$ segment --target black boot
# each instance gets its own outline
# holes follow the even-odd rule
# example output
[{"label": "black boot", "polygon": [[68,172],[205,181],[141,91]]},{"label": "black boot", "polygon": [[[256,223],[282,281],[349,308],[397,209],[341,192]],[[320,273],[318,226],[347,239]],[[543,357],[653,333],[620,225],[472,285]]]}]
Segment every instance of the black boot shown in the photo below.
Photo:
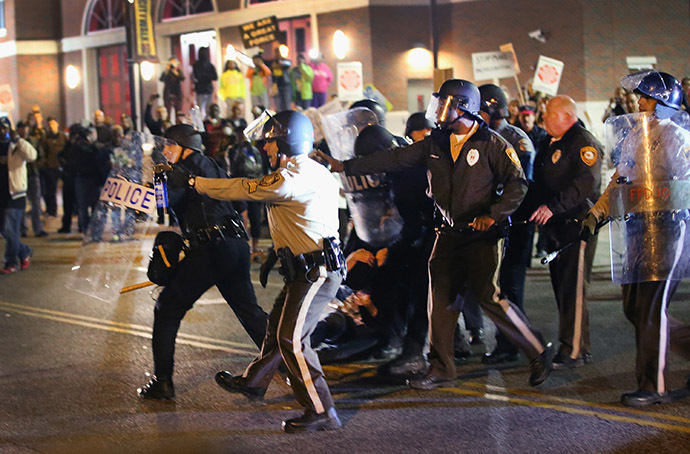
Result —
[{"label": "black boot", "polygon": [[239,376],[233,376],[229,371],[220,371],[215,376],[215,380],[219,386],[229,392],[242,394],[252,401],[262,401],[267,390],[265,389],[254,387],[250,387],[246,385],[246,378]]},{"label": "black boot", "polygon": [[331,407],[327,412],[317,414],[311,410],[307,410],[301,417],[286,420],[282,422],[282,428],[286,433],[313,432],[327,430],[336,430],[342,428],[342,424],[337,415],[335,408]]},{"label": "black boot", "polygon": [[555,352],[553,345],[549,342],[542,353],[530,363],[531,370],[531,374],[529,378],[529,384],[532,386],[537,386],[545,381],[548,377],[552,369],[552,363]]},{"label": "black boot", "polygon": [[140,397],[145,399],[168,400],[173,399],[175,395],[174,387],[172,379],[159,379],[154,376],[144,387],[136,389]]}]

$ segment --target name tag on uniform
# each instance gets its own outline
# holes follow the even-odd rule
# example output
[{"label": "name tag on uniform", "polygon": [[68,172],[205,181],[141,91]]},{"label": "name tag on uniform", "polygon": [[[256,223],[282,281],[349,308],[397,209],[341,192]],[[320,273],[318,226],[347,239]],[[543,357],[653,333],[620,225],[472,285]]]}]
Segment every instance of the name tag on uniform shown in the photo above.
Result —
[{"label": "name tag on uniform", "polygon": [[118,178],[109,177],[106,181],[100,195],[99,200],[112,203],[119,205],[152,215],[156,212],[156,198],[154,189]]}]

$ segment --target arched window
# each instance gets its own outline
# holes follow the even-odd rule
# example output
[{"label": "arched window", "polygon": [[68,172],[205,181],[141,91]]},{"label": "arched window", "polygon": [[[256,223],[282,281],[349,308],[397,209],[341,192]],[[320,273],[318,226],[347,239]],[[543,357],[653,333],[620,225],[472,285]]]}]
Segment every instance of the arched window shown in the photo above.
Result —
[{"label": "arched window", "polygon": [[87,32],[93,32],[106,30],[120,27],[124,27],[124,0],[96,0],[92,3],[87,22]]},{"label": "arched window", "polygon": [[177,18],[186,16],[213,12],[214,10],[212,0],[163,0],[163,3],[161,11],[161,20]]}]

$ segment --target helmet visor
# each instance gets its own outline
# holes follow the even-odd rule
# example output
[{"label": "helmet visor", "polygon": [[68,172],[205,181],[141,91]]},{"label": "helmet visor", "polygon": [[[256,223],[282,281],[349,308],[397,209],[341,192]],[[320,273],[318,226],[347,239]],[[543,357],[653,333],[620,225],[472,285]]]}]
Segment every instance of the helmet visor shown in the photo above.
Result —
[{"label": "helmet visor", "polygon": [[621,78],[620,82],[622,87],[629,91],[635,91],[638,87],[644,78],[653,73],[657,73],[657,70],[644,70],[627,75]]},{"label": "helmet visor", "polygon": [[264,128],[266,124],[272,117],[267,111],[263,111],[263,112],[243,130],[245,137],[252,141],[259,141],[265,139],[264,134]]},{"label": "helmet visor", "polygon": [[166,143],[163,150],[162,154],[171,165],[177,163],[180,158],[183,149],[180,145],[172,143]]},{"label": "helmet visor", "polygon": [[425,116],[428,120],[437,125],[443,124],[453,120],[455,118],[451,118],[451,113],[456,111],[458,109],[468,112],[469,100],[468,98],[449,95],[445,97],[441,97],[438,93],[433,93],[430,99]]}]

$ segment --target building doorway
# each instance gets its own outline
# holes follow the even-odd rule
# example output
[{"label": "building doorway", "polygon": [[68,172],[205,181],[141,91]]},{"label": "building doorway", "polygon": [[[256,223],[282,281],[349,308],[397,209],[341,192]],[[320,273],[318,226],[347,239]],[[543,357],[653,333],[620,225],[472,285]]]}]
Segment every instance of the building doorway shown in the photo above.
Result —
[{"label": "building doorway", "polygon": [[[127,53],[126,45],[116,45],[98,48],[97,52],[98,64],[99,86],[99,93],[100,107],[107,117],[111,119],[113,124],[117,124],[122,113],[124,113],[131,116],[129,82],[129,76],[126,59]],[[87,111],[86,116],[89,117],[92,113]]]},{"label": "building doorway", "polygon": [[185,75],[185,79],[182,84],[183,100],[182,111],[189,114],[190,108],[196,104],[192,71],[192,67],[197,58],[199,49],[203,47],[209,47],[210,60],[217,70],[222,70],[219,66],[218,56],[217,39],[216,32],[212,30],[179,35],[179,39],[174,38],[171,40],[172,44],[171,55],[175,56],[179,59],[181,67]]}]

